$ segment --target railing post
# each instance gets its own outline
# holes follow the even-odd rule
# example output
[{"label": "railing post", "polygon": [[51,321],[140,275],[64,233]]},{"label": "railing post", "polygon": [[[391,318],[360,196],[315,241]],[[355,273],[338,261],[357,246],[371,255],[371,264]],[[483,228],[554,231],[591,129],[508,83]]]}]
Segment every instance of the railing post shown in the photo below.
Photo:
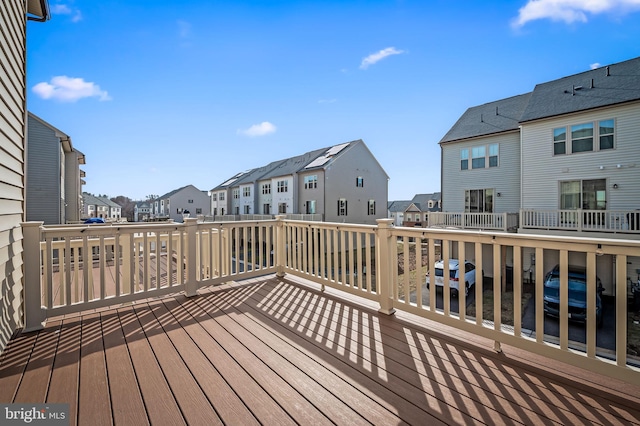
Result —
[{"label": "railing post", "polygon": [[286,215],[276,215],[275,219],[277,221],[275,229],[276,236],[275,247],[275,256],[276,276],[279,278],[283,278],[285,275],[285,237],[284,220],[286,217]]},{"label": "railing post", "polygon": [[393,289],[392,283],[393,279],[392,275],[391,256],[390,246],[391,242],[390,230],[393,219],[377,219],[378,227],[376,246],[377,257],[376,264],[377,273],[376,276],[376,288],[379,289],[379,299],[380,307],[379,312],[389,315],[392,315],[395,311],[393,304],[393,297],[392,293]]},{"label": "railing post", "polygon": [[41,252],[40,248],[41,234],[41,228],[44,222],[25,222],[21,224],[23,232],[23,248],[24,252],[23,259],[24,286],[23,290],[24,304],[24,332],[34,331],[43,329],[46,318],[46,311],[42,305],[41,274]]},{"label": "railing post", "polygon": [[197,218],[184,218],[184,225],[186,228],[186,273],[187,279],[185,283],[185,293],[187,297],[192,297],[196,295],[198,286],[196,274],[196,261],[197,239]]}]

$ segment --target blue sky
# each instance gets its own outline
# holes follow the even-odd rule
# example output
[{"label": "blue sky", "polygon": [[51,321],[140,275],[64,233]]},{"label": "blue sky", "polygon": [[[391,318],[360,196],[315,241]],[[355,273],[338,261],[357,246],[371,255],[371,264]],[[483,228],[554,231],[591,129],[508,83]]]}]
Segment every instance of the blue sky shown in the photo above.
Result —
[{"label": "blue sky", "polygon": [[73,146],[87,155],[85,192],[141,199],[150,194],[160,195],[190,183],[207,191],[239,172],[316,149],[362,138],[389,176],[389,200],[411,199],[415,194],[440,191],[440,147],[437,143],[468,107],[529,92],[539,83],[640,56],[640,0],[577,0],[451,1],[447,0],[225,1],[48,0],[53,17],[48,23],[28,23],[27,78],[28,110],[72,137]]}]

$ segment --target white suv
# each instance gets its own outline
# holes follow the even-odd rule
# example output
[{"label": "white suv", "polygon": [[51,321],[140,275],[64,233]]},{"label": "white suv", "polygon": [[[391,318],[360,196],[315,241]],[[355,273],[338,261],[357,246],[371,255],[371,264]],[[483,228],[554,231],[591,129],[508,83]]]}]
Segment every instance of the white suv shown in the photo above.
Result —
[{"label": "white suv", "polygon": [[[449,259],[449,284],[451,292],[454,297],[457,297],[459,290],[460,273],[459,269],[460,263],[458,259]],[[475,285],[476,281],[476,270],[475,266],[472,262],[466,261],[464,262],[465,267],[464,280],[465,295],[467,295],[471,286]],[[435,263],[435,283],[436,287],[444,287],[444,261],[440,260]],[[426,277],[426,283],[428,289],[430,285],[430,273],[428,273]]]}]

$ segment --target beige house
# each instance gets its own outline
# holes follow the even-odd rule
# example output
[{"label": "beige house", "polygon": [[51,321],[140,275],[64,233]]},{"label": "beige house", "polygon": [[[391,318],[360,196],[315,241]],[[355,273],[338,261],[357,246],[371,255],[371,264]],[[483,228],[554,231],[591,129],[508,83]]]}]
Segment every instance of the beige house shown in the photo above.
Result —
[{"label": "beige house", "polygon": [[23,323],[23,313],[20,307],[22,298],[23,278],[22,264],[23,242],[21,224],[25,219],[25,193],[26,129],[27,108],[26,103],[26,42],[27,20],[46,21],[49,17],[47,0],[31,0],[15,2],[0,2],[4,40],[1,60],[0,79],[3,89],[3,105],[0,111],[0,188],[0,197],[3,201],[0,211],[0,327],[0,351],[4,348],[13,331]]}]

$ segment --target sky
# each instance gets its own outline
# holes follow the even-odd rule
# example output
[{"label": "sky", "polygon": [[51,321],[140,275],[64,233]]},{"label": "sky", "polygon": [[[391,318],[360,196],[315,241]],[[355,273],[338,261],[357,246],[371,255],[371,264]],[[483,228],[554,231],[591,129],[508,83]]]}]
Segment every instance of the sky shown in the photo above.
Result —
[{"label": "sky", "polygon": [[533,91],[534,85],[640,56],[640,0],[486,0],[480,1],[420,0],[233,1],[49,0],[51,20],[27,23],[27,109],[72,138],[73,147],[86,155],[84,192],[142,200],[149,195],[161,195],[189,184],[207,192],[237,173],[325,147],[362,138],[389,177],[388,200],[411,200],[415,195],[440,191],[440,141],[467,108]]}]

